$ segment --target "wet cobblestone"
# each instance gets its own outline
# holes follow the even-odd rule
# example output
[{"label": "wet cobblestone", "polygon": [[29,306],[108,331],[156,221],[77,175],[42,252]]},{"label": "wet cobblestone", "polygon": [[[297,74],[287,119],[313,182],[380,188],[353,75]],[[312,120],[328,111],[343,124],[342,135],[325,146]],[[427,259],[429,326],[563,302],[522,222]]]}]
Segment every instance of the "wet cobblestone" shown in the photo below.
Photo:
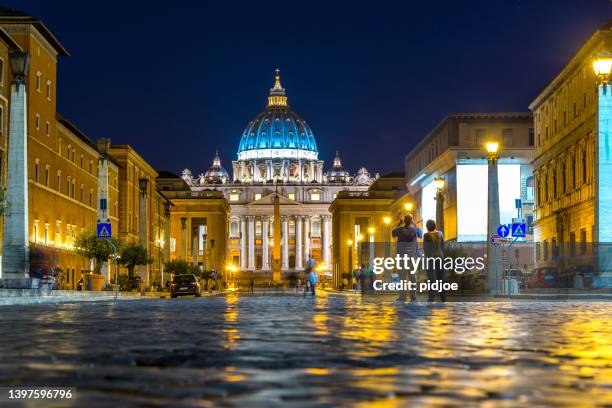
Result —
[{"label": "wet cobblestone", "polygon": [[77,406],[284,406],[464,406],[612,406],[612,302],[499,302],[402,305],[380,297],[322,296],[315,299],[296,297],[256,297],[233,295],[212,298],[39,305],[3,306],[0,311],[0,384],[77,387]]}]

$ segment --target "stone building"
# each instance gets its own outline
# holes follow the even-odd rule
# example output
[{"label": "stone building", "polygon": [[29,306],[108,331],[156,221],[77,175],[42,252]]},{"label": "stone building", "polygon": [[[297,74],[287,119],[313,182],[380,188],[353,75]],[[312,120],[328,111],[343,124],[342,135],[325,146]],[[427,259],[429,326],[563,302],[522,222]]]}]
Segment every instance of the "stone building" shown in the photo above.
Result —
[{"label": "stone building", "polygon": [[[415,222],[423,229],[427,219],[436,220],[436,200],[437,188],[433,179],[440,177],[444,179],[443,198],[444,233],[447,240],[468,241],[485,241],[487,233],[487,165],[484,143],[496,140],[500,145],[499,174],[501,223],[509,223],[520,215],[531,226],[533,216],[534,182],[531,163],[534,150],[534,137],[531,113],[503,113],[472,113],[447,115],[405,158],[406,185],[408,196],[402,196],[391,205],[391,213],[395,219],[406,212],[405,203],[411,203]],[[521,206],[517,211],[515,199],[521,199]]]},{"label": "stone building", "polygon": [[[610,224],[603,219],[596,221],[598,185],[604,180],[598,180],[597,175],[598,156],[597,149],[599,145],[597,132],[599,119],[597,79],[593,67],[594,59],[599,56],[609,56],[612,52],[612,26],[608,23],[593,34],[561,71],[538,95],[529,107],[533,111],[536,134],[534,168],[536,191],[535,222],[536,260],[540,266],[551,265],[555,262],[552,248],[562,244],[574,247],[578,244],[585,248],[588,243],[598,241],[600,229],[605,227],[609,231]],[[563,245],[557,248],[563,252]]]},{"label": "stone building", "polygon": [[[314,134],[308,123],[290,109],[285,91],[280,82],[280,75],[277,69],[274,86],[270,89],[266,109],[249,122],[241,137],[236,160],[232,162],[232,176],[223,168],[220,157],[216,154],[210,168],[196,176],[186,168],[181,175],[183,183],[171,178],[158,181],[163,194],[169,197],[167,191],[179,189],[192,192],[196,198],[200,193],[212,190],[220,191],[229,203],[227,256],[228,261],[243,271],[256,272],[260,278],[268,279],[271,269],[271,254],[273,222],[282,222],[281,262],[283,272],[303,270],[308,257],[325,264],[330,270],[331,260],[332,230],[329,206],[340,191],[366,191],[374,179],[365,168],[360,169],[355,176],[345,169],[337,153],[331,168],[325,171],[324,162],[318,158],[319,154]],[[277,192],[280,196],[281,220],[274,220],[272,199]],[[188,253],[194,252],[194,246],[203,245],[202,240],[187,239]],[[197,236],[205,233],[204,225],[200,224]],[[180,257],[185,254],[173,252],[172,257]],[[173,235],[173,240],[179,240],[179,236]]]}]

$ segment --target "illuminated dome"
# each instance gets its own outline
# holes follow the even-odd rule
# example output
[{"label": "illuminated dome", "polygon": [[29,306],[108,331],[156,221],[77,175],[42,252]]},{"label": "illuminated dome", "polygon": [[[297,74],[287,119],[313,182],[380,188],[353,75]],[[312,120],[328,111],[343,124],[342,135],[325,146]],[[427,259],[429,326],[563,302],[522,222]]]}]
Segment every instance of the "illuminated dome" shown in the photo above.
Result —
[{"label": "illuminated dome", "polygon": [[278,68],[276,71],[274,87],[270,89],[267,108],[249,123],[242,135],[238,151],[238,160],[284,158],[318,160],[318,152],[314,134],[305,121],[288,108],[286,92],[280,83],[280,76]]},{"label": "illuminated dome", "polygon": [[327,180],[332,183],[348,182],[351,177],[347,170],[343,167],[340,159],[338,149],[336,155],[334,159],[332,168],[328,171],[327,176]]},{"label": "illuminated dome", "polygon": [[217,151],[213,161],[212,166],[208,169],[204,175],[204,183],[209,184],[225,184],[229,177],[228,173],[221,165],[220,158]]}]

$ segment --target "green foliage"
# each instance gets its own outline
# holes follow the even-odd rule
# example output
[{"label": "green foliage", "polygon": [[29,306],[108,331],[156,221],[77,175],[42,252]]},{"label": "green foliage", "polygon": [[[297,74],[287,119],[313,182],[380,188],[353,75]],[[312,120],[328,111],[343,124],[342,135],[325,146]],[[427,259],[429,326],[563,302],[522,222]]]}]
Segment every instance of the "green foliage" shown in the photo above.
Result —
[{"label": "green foliage", "polygon": [[95,260],[94,267],[94,272],[100,275],[102,264],[114,254],[113,245],[119,252],[121,245],[121,241],[115,238],[105,239],[97,238],[97,235],[95,231],[86,231],[78,235],[75,244],[75,249],[76,253],[86,258]]},{"label": "green foliage", "polygon": [[153,261],[148,255],[146,248],[139,244],[129,244],[121,250],[120,255],[119,263],[128,269],[128,275],[130,278],[134,276],[134,270],[137,265],[144,265],[149,264]]},{"label": "green foliage", "polygon": [[193,264],[183,260],[172,260],[164,263],[164,269],[166,273],[172,273],[176,275],[185,274],[193,274],[199,277],[200,273],[200,269],[196,266],[193,265]]}]

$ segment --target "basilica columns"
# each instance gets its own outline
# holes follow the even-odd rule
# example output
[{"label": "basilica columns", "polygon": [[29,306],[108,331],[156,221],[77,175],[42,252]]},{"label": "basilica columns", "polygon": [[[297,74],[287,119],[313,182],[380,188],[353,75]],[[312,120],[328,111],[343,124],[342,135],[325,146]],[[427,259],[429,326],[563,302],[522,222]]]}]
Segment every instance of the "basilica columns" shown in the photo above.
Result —
[{"label": "basilica columns", "polygon": [[187,262],[187,217],[181,217],[180,222],[181,220],[181,259]]},{"label": "basilica columns", "polygon": [[289,236],[288,229],[288,220],[287,216],[282,216],[282,242],[281,246],[282,252],[282,266],[281,266],[283,270],[287,270],[289,264],[288,259],[289,261],[288,234]]},{"label": "basilica columns", "polygon": [[323,215],[321,224],[322,226],[322,259],[328,266],[331,264],[330,251],[330,231],[331,233],[330,216],[328,215]]},{"label": "basilica columns", "polygon": [[269,226],[269,216],[263,216],[262,219],[262,270],[266,271],[270,269],[269,264],[269,247],[268,240],[269,234],[268,230]]},{"label": "basilica columns", "polygon": [[309,216],[305,216],[303,217],[304,225],[304,259],[307,261],[310,257],[310,218]]},{"label": "basilica columns", "polygon": [[248,222],[248,265],[247,269],[252,271],[255,270],[255,233],[254,222],[255,216],[247,216]]},{"label": "basilica columns", "polygon": [[240,266],[241,270],[247,270],[247,232],[246,217],[242,216],[240,219],[241,226],[240,255]]},{"label": "basilica columns", "polygon": [[295,270],[299,270],[303,269],[302,256],[302,216],[298,214],[295,218]]}]

